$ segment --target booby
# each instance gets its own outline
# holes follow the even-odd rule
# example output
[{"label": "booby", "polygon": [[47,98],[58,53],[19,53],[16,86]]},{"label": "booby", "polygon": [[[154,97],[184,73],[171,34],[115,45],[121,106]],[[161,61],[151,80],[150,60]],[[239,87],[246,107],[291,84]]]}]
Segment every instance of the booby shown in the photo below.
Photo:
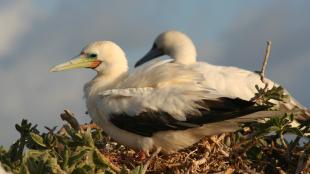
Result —
[{"label": "booby", "polygon": [[240,123],[283,114],[281,111],[266,111],[267,108],[263,106],[254,106],[254,103],[235,98],[228,97],[217,93],[217,92],[200,84],[203,78],[200,72],[180,64],[173,64],[166,60],[152,61],[136,69],[129,74],[128,69],[127,60],[124,51],[117,45],[110,41],[97,41],[86,46],[78,56],[67,62],[57,65],[49,70],[53,72],[77,68],[90,68],[96,71],[97,75],[84,86],[84,95],[88,112],[93,121],[99,125],[107,134],[120,143],[131,147],[138,150],[142,150],[147,153],[157,148],[161,148],[163,152],[170,153],[189,146],[195,143],[204,136],[218,134],[224,132],[231,132],[237,130]]},{"label": "booby", "polygon": [[[259,74],[243,69],[235,67],[214,65],[204,62],[197,62],[196,59],[197,54],[195,46],[191,39],[186,34],[179,31],[172,30],[161,33],[155,40],[152,47],[135,65],[135,67],[139,66],[147,62],[163,55],[167,55],[171,58],[173,63],[182,64],[200,71],[204,77],[204,84],[206,87],[215,89],[220,94],[225,96],[236,97],[248,101],[252,99],[257,92],[256,85],[261,88],[264,88],[266,82],[268,85],[268,90],[275,86],[278,87],[278,84],[269,79],[265,78],[265,83],[262,82]],[[271,101],[280,108],[284,108],[289,111],[296,109],[300,110],[305,115],[306,119],[310,117],[310,111],[302,105],[286,90],[284,92],[288,97],[286,102],[278,101]]]}]

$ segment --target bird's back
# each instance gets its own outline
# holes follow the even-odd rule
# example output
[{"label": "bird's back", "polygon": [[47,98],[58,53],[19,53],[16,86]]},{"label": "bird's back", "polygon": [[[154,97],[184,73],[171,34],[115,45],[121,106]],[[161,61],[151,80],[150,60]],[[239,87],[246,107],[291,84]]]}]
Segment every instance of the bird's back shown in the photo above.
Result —
[{"label": "bird's back", "polygon": [[166,85],[174,85],[182,83],[182,84],[189,83],[194,83],[199,81],[203,81],[203,75],[198,71],[194,69],[186,67],[180,64],[171,63],[170,64],[171,60],[155,60],[137,68],[128,76],[123,81],[119,83],[118,88],[125,88],[148,87],[158,87]]},{"label": "bird's back", "polygon": [[[210,64],[203,62],[199,62],[193,65],[189,65],[196,69],[202,73],[204,77],[203,85],[209,88],[213,88],[220,94],[231,97],[236,97],[245,100],[249,100],[253,98],[257,92],[256,85],[261,88],[265,88],[265,84],[261,80],[260,75],[254,72],[242,69],[236,67],[226,66],[219,66]],[[272,101],[278,106],[285,109],[290,110],[297,108],[305,110],[307,115],[309,111],[294,98],[288,91],[284,89],[284,93],[288,96],[287,102]],[[275,86],[277,87],[280,85],[267,78],[265,80],[268,85],[268,90]]]},{"label": "bird's back", "polygon": [[[199,62],[193,65],[189,65],[196,69],[202,73],[204,77],[204,85],[214,89],[220,93],[226,96],[237,97],[241,99],[248,100],[254,97],[254,95],[257,91],[254,85],[257,85],[262,88],[266,85],[260,80],[260,76],[256,73],[242,69],[234,67],[230,67],[213,65],[203,62]],[[267,78],[268,87],[271,89],[274,85],[278,85]]]}]

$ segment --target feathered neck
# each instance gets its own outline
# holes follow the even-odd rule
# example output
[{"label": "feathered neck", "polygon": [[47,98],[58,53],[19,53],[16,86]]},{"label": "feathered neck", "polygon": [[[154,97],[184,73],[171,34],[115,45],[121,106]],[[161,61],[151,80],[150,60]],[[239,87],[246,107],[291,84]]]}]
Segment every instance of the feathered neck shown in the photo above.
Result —
[{"label": "feathered neck", "polygon": [[84,97],[87,99],[91,96],[95,95],[99,90],[102,91],[112,89],[123,79],[128,75],[127,71],[125,72],[119,73],[118,75],[112,74],[102,74],[98,73],[93,79],[84,85]]},{"label": "feathered neck", "polygon": [[176,49],[172,50],[170,54],[170,57],[173,58],[175,63],[186,64],[184,65],[192,64],[196,63],[196,57],[197,55],[195,45],[194,47],[193,43],[190,42],[181,46]]}]

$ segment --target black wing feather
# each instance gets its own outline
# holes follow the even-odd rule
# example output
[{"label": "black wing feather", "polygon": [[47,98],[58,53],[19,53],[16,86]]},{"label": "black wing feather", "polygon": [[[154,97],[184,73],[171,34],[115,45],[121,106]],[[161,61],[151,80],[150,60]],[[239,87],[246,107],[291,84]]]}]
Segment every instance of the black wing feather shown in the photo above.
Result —
[{"label": "black wing feather", "polygon": [[207,123],[213,123],[236,118],[259,111],[266,110],[268,107],[260,106],[254,106],[255,103],[239,99],[224,98],[220,98],[216,101],[205,100],[199,103],[203,108],[209,108],[207,109],[200,109],[200,115],[196,115],[190,114],[186,115],[187,121],[181,121],[176,119],[167,113],[165,112],[158,112],[150,111],[141,113],[135,116],[129,116],[125,114],[111,114],[110,120],[113,124],[122,129],[144,136],[151,137],[155,133],[160,131],[175,130],[186,130],[186,129],[199,127]]}]

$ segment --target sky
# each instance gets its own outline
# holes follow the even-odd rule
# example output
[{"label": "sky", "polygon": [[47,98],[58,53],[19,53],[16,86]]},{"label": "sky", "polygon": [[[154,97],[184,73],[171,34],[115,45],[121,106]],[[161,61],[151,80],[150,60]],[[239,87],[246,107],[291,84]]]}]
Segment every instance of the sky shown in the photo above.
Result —
[{"label": "sky", "polygon": [[310,84],[309,76],[310,54],[310,10],[310,1],[267,0],[253,1],[242,0],[236,1],[200,1],[172,0],[167,1],[133,0],[129,1],[115,0],[95,0],[91,1],[77,0],[66,1],[58,0],[50,1],[28,0],[22,1],[0,0],[0,107],[0,145],[9,146],[19,137],[13,126],[24,118],[38,125],[42,131],[44,126],[61,126],[63,123],[59,116],[63,109],[68,109],[74,112],[79,121],[83,123],[89,121],[88,116],[84,114],[86,110],[82,89],[84,84],[94,76],[95,72],[87,69],[75,70],[58,73],[51,73],[47,70],[54,65],[61,63],[78,54],[83,47],[90,42],[98,40],[112,40],[125,50],[131,70],[136,61],[144,55],[150,48],[156,36],[161,32],[173,29],[184,32],[192,38],[197,48],[199,60],[219,65],[234,66],[254,71],[259,70],[262,63],[267,40],[272,40],[272,45],[270,59],[267,68],[266,76],[282,85],[305,106],[310,107],[310,95],[308,91]]}]

